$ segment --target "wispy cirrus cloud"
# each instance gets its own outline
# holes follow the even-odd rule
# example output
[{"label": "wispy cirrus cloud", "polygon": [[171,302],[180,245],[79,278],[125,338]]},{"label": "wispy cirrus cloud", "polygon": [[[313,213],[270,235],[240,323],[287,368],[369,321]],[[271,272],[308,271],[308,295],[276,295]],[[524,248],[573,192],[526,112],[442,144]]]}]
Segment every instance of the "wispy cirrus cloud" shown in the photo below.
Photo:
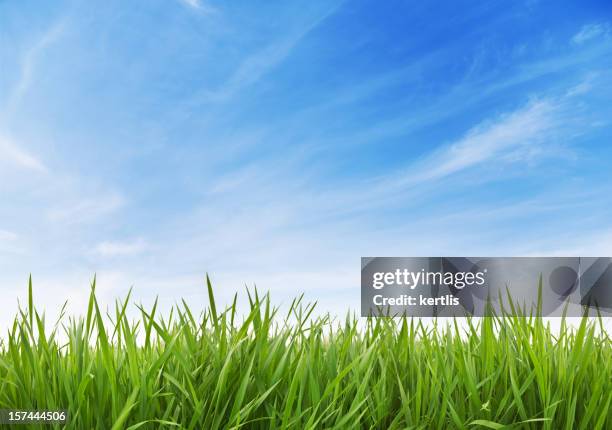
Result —
[{"label": "wispy cirrus cloud", "polygon": [[6,137],[0,136],[0,162],[6,162],[17,166],[26,169],[41,172],[47,172],[47,169],[43,163],[37,158],[19,147],[10,139]]},{"label": "wispy cirrus cloud", "polygon": [[51,25],[24,53],[21,60],[19,77],[8,98],[5,108],[9,114],[21,100],[28,91],[35,79],[36,73],[36,68],[39,58],[44,51],[60,37],[65,27],[65,20],[61,20]]},{"label": "wispy cirrus cloud", "polygon": [[[342,3],[337,1],[333,6],[328,7],[305,23],[289,32],[278,40],[273,41],[257,51],[247,54],[229,77],[218,89],[203,92],[198,96],[198,101],[221,102],[227,101],[233,97],[241,90],[255,83],[285,60],[299,43],[312,31],[336,11]],[[192,2],[197,0],[182,0]]]},{"label": "wispy cirrus cloud", "polygon": [[181,3],[190,8],[197,11],[207,13],[213,13],[217,11],[218,10],[209,4],[200,0],[179,0],[180,2]]},{"label": "wispy cirrus cloud", "polygon": [[198,0],[180,0],[181,2],[182,3],[190,7],[197,9],[201,7],[200,1]]},{"label": "wispy cirrus cloud", "polygon": [[105,241],[98,244],[95,248],[95,253],[102,257],[121,257],[137,255],[145,251],[148,247],[147,243],[141,238],[132,240],[116,241]]},{"label": "wispy cirrus cloud", "polygon": [[9,231],[0,229],[0,242],[5,242],[14,241],[18,239],[18,235],[16,233]]},{"label": "wispy cirrus cloud", "polygon": [[95,198],[85,198],[74,203],[52,208],[47,214],[49,219],[54,222],[65,222],[71,224],[91,221],[103,216],[108,215],[119,209],[125,204],[125,198],[121,195],[116,193],[113,193]]},{"label": "wispy cirrus cloud", "polygon": [[609,36],[611,32],[611,27],[609,23],[596,23],[594,24],[588,24],[583,26],[579,32],[574,35],[572,39],[572,43],[579,45],[587,42],[594,39],[604,36]]},{"label": "wispy cirrus cloud", "polygon": [[454,142],[435,151],[417,164],[404,179],[407,184],[440,179],[497,158],[507,155],[511,152],[528,150],[539,144],[543,143],[558,126],[558,120],[555,115],[559,108],[554,102],[547,100],[533,102],[514,112],[502,115],[498,119],[486,121],[476,126],[467,132],[465,136]]}]

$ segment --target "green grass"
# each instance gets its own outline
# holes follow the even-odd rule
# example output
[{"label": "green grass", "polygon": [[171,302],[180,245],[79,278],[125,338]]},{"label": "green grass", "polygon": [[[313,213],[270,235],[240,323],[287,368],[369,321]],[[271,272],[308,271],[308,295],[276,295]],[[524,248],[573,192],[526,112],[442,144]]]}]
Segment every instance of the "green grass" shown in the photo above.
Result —
[{"label": "green grass", "polygon": [[268,296],[249,295],[250,313],[239,317],[235,304],[224,310],[216,309],[209,281],[210,307],[196,316],[184,301],[163,318],[155,309],[138,308],[142,318],[131,322],[126,316],[130,295],[107,314],[99,308],[93,289],[86,314],[80,319],[62,317],[54,330],[45,331],[44,317],[37,311],[30,291],[27,309],[22,310],[0,342],[0,409],[69,409],[71,429],[168,428],[211,429],[224,428],[458,428],[500,428],[595,429],[612,428],[612,349],[609,335],[598,329],[599,320],[585,318],[573,330],[564,323],[556,334],[538,317],[493,317],[436,327],[426,326],[413,319],[360,319],[350,316],[336,323],[329,316],[313,317],[313,306],[296,299],[286,315],[271,305]]}]

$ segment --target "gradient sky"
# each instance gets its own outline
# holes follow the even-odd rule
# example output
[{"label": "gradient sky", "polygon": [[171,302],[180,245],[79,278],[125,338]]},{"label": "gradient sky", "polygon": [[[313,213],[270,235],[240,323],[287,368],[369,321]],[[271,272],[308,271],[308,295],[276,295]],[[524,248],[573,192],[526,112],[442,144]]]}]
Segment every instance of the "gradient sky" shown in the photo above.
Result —
[{"label": "gradient sky", "polygon": [[124,295],[131,285],[138,300],[171,303],[182,297],[197,305],[206,301],[203,279],[208,271],[222,300],[253,283],[282,302],[303,291],[323,309],[341,313],[358,306],[360,256],[517,255],[612,255],[612,5],[607,1],[299,2],[212,2],[193,0],[78,2],[0,1],[0,302],[4,305],[0,323],[5,323],[25,296],[28,275],[32,273],[38,300],[55,308],[68,299],[77,311],[85,302],[95,272],[102,302]]}]

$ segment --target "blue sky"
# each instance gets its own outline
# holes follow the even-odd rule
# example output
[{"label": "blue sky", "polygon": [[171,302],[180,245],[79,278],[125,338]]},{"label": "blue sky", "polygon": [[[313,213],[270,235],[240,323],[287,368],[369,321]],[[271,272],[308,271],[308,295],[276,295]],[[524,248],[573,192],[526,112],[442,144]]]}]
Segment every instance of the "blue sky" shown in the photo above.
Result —
[{"label": "blue sky", "polygon": [[222,299],[254,283],[283,301],[302,291],[324,309],[341,313],[358,305],[360,256],[465,255],[612,255],[612,101],[612,6],[605,1],[445,2],[222,2],[165,0],[144,2],[4,1],[0,5],[0,299],[10,310],[24,293],[28,274],[33,273],[37,294],[50,308],[68,299],[77,310],[84,303],[93,274],[97,272],[101,299],[108,302],[134,286],[135,297],[148,302],[157,295],[168,304],[182,296],[196,304],[204,303],[203,276],[209,271]]}]

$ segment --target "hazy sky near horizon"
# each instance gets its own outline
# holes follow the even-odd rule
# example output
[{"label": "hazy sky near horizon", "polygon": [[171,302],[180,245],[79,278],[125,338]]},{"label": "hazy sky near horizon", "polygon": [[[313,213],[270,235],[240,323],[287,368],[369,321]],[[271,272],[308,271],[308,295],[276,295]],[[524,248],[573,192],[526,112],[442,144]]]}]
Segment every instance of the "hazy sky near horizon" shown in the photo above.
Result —
[{"label": "hazy sky near horizon", "polygon": [[182,297],[199,304],[205,301],[203,278],[209,272],[222,299],[253,283],[282,301],[303,291],[324,309],[339,312],[358,305],[360,256],[517,255],[612,255],[612,6],[608,1],[438,2],[218,2],[200,0],[128,2],[40,1],[0,1],[0,300],[3,304],[2,324],[26,293],[27,277],[32,272],[38,300],[56,308],[67,299],[78,309],[85,301],[95,272],[102,301],[123,295],[132,285],[137,299],[172,302]]}]

